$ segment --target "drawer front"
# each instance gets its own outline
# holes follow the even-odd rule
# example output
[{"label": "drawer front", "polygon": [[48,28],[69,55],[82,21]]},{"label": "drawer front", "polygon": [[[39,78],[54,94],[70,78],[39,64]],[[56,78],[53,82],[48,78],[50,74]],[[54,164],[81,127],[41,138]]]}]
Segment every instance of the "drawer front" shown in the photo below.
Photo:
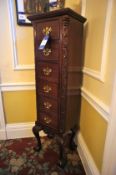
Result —
[{"label": "drawer front", "polygon": [[58,94],[58,85],[56,83],[48,82],[50,81],[40,80],[39,78],[38,83],[38,90],[39,92],[37,93],[42,94],[49,97],[57,98]]},{"label": "drawer front", "polygon": [[46,63],[38,63],[37,66],[37,73],[39,77],[39,78],[47,80],[54,82],[58,82],[58,75],[59,71],[58,70],[58,64]]},{"label": "drawer front", "polygon": [[37,36],[38,40],[44,39],[43,38],[44,36],[49,34],[52,40],[53,39],[59,39],[60,35],[59,29],[60,25],[59,24],[59,20],[51,20],[53,21],[42,22],[37,24]]},{"label": "drawer front", "polygon": [[40,123],[41,123],[46,126],[48,126],[52,128],[57,129],[58,127],[58,117],[56,113],[54,113],[48,114],[44,112],[40,112],[39,115],[39,119]]},{"label": "drawer front", "polygon": [[36,41],[36,58],[40,60],[58,60],[59,56],[59,50],[60,52],[59,45],[60,47],[59,42],[60,41],[52,40],[48,41],[47,45],[46,46],[43,50],[39,50],[39,46],[41,42],[42,41],[37,40],[39,41]]},{"label": "drawer front", "polygon": [[39,111],[44,111],[50,113],[48,112],[54,111],[56,114],[58,111],[58,102],[57,101],[50,98],[47,98],[43,96],[39,96],[38,99],[39,103],[38,101],[38,105]]}]

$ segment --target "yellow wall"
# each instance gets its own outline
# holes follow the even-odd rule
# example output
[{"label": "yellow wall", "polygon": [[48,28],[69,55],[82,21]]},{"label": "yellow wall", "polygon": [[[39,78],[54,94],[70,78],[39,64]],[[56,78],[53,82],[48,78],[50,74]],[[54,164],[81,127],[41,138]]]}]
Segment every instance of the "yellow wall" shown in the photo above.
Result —
[{"label": "yellow wall", "polygon": [[35,100],[36,102],[35,95],[35,91],[33,90],[27,91],[21,91],[5,92],[3,94],[4,109],[6,116],[6,122],[7,124],[11,123],[15,123],[30,122],[34,122],[36,118],[36,105]]},{"label": "yellow wall", "polygon": [[86,32],[86,37],[85,54],[85,67],[87,67],[91,68],[95,70],[100,70],[101,62],[101,58],[102,50],[104,35],[104,29],[106,14],[107,5],[107,1],[106,0],[102,0],[102,4],[100,0],[88,0],[86,3],[86,15],[88,22]]}]

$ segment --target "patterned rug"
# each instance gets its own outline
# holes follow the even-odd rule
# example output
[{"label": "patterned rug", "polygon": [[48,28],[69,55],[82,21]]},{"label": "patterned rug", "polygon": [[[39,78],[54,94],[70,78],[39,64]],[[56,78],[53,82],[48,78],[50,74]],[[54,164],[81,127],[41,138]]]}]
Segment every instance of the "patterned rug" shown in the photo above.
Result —
[{"label": "patterned rug", "polygon": [[57,145],[54,139],[48,139],[47,137],[43,137],[42,139],[41,137],[42,145],[42,149],[39,153],[34,151],[33,147],[37,144],[35,138],[30,138],[16,139],[12,140],[0,141],[0,175],[85,175],[85,173],[80,159],[78,153],[74,151],[69,151],[67,148],[66,154],[67,152],[67,157],[68,161],[64,169],[61,168],[57,165],[58,161],[59,150]]}]

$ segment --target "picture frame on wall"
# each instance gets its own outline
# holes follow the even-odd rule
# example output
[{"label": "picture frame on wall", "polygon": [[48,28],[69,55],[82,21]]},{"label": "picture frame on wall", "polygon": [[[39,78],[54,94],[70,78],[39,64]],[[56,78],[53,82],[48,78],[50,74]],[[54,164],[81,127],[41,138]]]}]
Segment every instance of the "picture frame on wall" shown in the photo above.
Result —
[{"label": "picture frame on wall", "polygon": [[65,2],[65,0],[49,0],[49,11],[52,11],[64,8]]},{"label": "picture frame on wall", "polygon": [[29,21],[27,17],[31,15],[33,15],[38,13],[42,13],[48,11],[47,7],[48,7],[49,0],[15,0],[16,6],[17,19],[17,23],[20,25],[24,25],[31,26],[31,22]]}]

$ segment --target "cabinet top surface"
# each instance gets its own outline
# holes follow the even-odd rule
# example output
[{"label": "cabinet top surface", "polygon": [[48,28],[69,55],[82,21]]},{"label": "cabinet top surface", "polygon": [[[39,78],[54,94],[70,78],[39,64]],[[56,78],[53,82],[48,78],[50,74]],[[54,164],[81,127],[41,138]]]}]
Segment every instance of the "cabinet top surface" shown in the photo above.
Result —
[{"label": "cabinet top surface", "polygon": [[79,14],[73,11],[72,9],[68,8],[63,8],[63,9],[51,11],[43,13],[39,13],[31,16],[28,16],[28,19],[33,22],[37,20],[46,19],[46,18],[59,17],[64,15],[68,15],[78,20],[83,23],[86,21],[86,18],[85,18]]}]

